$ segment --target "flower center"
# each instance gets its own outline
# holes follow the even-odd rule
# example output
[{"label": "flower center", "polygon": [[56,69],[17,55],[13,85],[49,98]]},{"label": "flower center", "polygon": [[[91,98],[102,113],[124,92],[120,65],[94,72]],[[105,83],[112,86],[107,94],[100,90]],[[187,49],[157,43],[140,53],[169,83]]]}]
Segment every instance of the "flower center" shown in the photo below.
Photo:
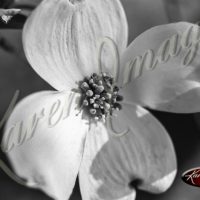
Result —
[{"label": "flower center", "polygon": [[123,97],[117,93],[119,93],[119,89],[120,88],[115,85],[114,84],[114,80],[110,75],[106,73],[102,73],[101,75],[98,75],[94,73],[91,77],[85,78],[84,80],[80,82],[80,87],[82,94],[81,106],[86,113],[93,119],[97,121],[98,120],[104,120],[108,115],[112,115],[114,110],[118,110],[117,111],[122,109],[122,107],[120,103],[123,99]]}]

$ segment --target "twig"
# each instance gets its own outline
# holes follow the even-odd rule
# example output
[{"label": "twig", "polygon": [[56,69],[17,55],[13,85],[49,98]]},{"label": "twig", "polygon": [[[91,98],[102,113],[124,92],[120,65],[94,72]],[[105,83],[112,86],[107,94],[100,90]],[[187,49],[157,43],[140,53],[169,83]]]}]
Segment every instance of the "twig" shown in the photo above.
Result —
[{"label": "twig", "polygon": [[[23,14],[24,13],[19,13],[14,16],[14,17],[10,15],[11,16],[7,15],[4,15],[2,9],[0,9],[0,18],[1,16],[0,25],[0,29],[22,29],[25,22],[27,18],[28,17]],[[18,8],[17,10],[19,10]]]},{"label": "twig", "polygon": [[7,24],[13,17],[14,16],[20,13],[22,11],[19,9],[0,9],[0,17],[3,22],[3,23]]}]

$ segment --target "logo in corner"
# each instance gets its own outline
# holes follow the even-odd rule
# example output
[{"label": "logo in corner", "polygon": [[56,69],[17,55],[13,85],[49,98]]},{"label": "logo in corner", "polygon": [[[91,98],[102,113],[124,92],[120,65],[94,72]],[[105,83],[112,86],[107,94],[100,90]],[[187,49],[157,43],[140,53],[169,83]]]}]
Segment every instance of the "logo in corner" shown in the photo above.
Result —
[{"label": "logo in corner", "polygon": [[182,178],[183,181],[188,184],[196,187],[200,187],[200,167],[196,168],[194,168],[187,171],[183,173]]}]

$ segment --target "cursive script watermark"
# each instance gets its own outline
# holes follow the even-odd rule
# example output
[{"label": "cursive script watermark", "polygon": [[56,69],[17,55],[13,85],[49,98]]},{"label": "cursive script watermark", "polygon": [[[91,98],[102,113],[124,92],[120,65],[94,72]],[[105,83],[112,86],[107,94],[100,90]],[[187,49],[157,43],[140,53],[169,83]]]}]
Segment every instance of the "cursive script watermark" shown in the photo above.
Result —
[{"label": "cursive script watermark", "polygon": [[168,62],[173,58],[177,57],[181,55],[182,57],[182,61],[180,62],[180,66],[189,66],[195,58],[196,55],[199,48],[200,36],[200,31],[199,26],[195,25],[191,25],[193,26],[188,27],[184,32],[175,34],[161,43],[161,44],[156,52],[154,50],[150,49],[146,50],[143,54],[144,55],[139,55],[128,61],[125,65],[123,77],[123,85],[125,85],[138,78],[143,75],[143,74],[146,71],[154,70],[161,65],[158,64],[163,64]]},{"label": "cursive script watermark", "polygon": [[183,181],[188,184],[193,186],[200,187],[200,169],[199,167],[197,168],[191,169],[187,171],[184,173],[183,172],[182,179]]},{"label": "cursive script watermark", "polygon": [[195,185],[196,185],[194,180],[196,179],[200,179],[200,169],[196,170],[195,170],[190,174],[185,175],[185,176],[187,179],[185,180],[190,181]]},{"label": "cursive script watermark", "polygon": [[[200,31],[198,25],[193,25],[181,34],[177,34],[173,35],[169,38],[163,42],[161,44],[156,53],[151,49],[146,50],[143,55],[139,55],[127,62],[125,66],[124,65],[123,83],[122,87],[136,78],[140,77],[145,70],[153,70],[157,68],[160,64],[168,62],[171,59],[180,55],[182,51],[185,51],[185,54],[180,65],[187,66],[191,64],[195,57],[197,53],[199,47],[200,37]],[[61,121],[65,119],[70,116],[72,102],[74,101],[75,95],[72,91],[71,96],[66,96],[65,104],[61,99],[56,99],[51,105],[50,107],[43,107],[37,112],[30,116],[25,120],[20,121],[11,126],[12,127],[7,128],[3,138],[1,147],[4,152],[9,152],[13,147],[21,145],[25,142],[30,140],[35,134],[39,123],[42,123],[42,120],[47,119],[47,127],[50,128],[54,127]],[[104,38],[101,42],[99,48],[99,55],[98,59],[100,72],[103,72],[103,68],[101,60],[104,45],[108,46],[113,54],[114,62],[115,66],[114,71],[114,75],[116,79],[116,83],[118,81],[120,68],[120,57],[117,45],[112,39],[108,38]],[[129,126],[126,131],[121,132],[117,132],[114,127],[113,122],[113,117],[109,117],[106,123],[109,130],[116,136],[123,136],[129,132]],[[2,127],[4,123],[8,118],[16,102],[18,95],[18,91],[14,96],[14,97],[5,115],[0,123],[0,127]]]},{"label": "cursive script watermark", "polygon": [[[1,145],[2,151],[7,152],[11,151],[15,146],[18,146],[23,144],[27,141],[34,137],[35,134],[38,127],[39,123],[46,123],[47,127],[48,128],[52,128],[56,126],[59,122],[68,118],[71,112],[72,107],[72,103],[76,101],[75,100],[76,96],[74,92],[72,92],[68,95],[66,95],[57,99],[50,104],[50,106],[46,106],[41,108],[41,109],[25,119],[19,121],[11,126],[12,127],[7,128],[4,134]],[[11,107],[8,109],[10,114],[11,111]],[[2,122],[4,121],[5,117],[4,117]]]}]

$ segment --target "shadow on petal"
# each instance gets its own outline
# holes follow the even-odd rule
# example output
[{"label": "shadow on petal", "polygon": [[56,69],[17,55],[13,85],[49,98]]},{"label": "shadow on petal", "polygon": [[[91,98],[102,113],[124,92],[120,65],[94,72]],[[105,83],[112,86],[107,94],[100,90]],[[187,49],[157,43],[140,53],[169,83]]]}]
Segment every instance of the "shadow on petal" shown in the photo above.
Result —
[{"label": "shadow on petal", "polygon": [[129,132],[122,136],[115,136],[116,133],[111,133],[112,130],[107,129],[103,124],[92,125],[88,137],[87,135],[85,150],[79,174],[81,191],[83,199],[101,199],[108,200],[129,199],[129,196],[135,194],[135,190],[136,188],[153,193],[161,193],[167,190],[173,182],[176,174],[176,158],[173,146],[167,133],[161,124],[146,110],[138,106],[128,106],[124,105],[122,111],[118,112],[118,116],[112,120],[114,128],[120,132],[129,128]]}]

